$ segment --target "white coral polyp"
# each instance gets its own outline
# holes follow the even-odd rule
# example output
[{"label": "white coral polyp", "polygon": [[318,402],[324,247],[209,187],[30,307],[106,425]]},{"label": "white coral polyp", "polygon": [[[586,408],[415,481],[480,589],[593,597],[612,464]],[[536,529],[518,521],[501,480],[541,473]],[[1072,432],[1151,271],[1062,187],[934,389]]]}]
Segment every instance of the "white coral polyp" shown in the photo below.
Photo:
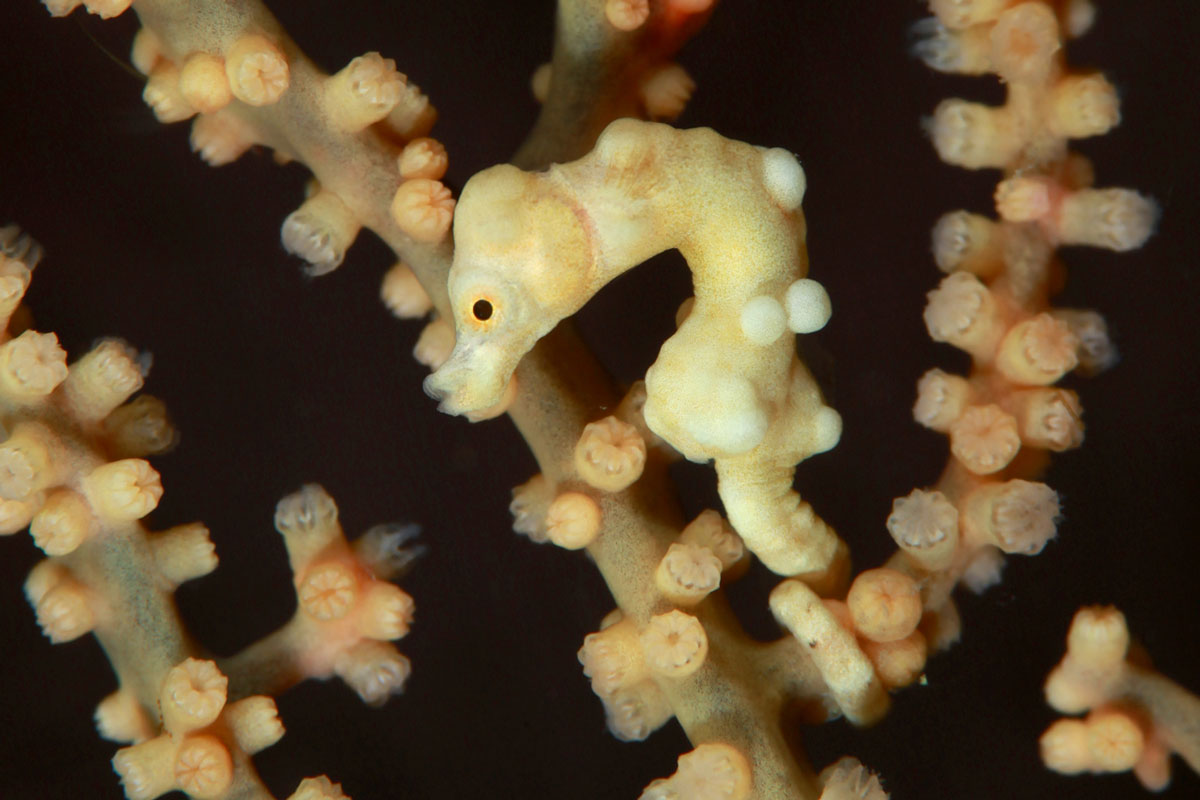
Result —
[{"label": "white coral polyp", "polygon": [[641,84],[641,95],[648,117],[655,120],[672,120],[680,115],[690,99],[696,85],[694,81],[682,66],[675,64],[668,64],[654,73]]},{"label": "white coral polyp", "polygon": [[386,307],[397,317],[403,319],[419,319],[429,312],[432,307],[432,301],[409,266],[401,262],[394,265],[385,275],[381,285],[380,296]]},{"label": "white coral polyp", "polygon": [[123,400],[141,388],[143,384],[148,362],[143,359],[133,347],[118,339],[106,339],[99,344],[81,360],[80,365],[87,364],[87,379],[93,386],[93,391],[102,392],[111,397],[119,397]]},{"label": "white coral polyp", "polygon": [[950,427],[951,450],[955,457],[973,473],[982,475],[997,472],[1009,464],[1021,446],[1016,419],[994,404],[984,406],[970,406]]},{"label": "white coral polyp", "polygon": [[697,544],[673,543],[661,561],[656,577],[663,592],[682,604],[695,603],[718,588],[721,578],[722,560],[706,547]]},{"label": "white coral polyp", "polygon": [[444,146],[434,138],[422,137],[407,143],[398,159],[397,163],[402,179],[421,178],[440,180],[444,175],[448,166],[448,157]]},{"label": "white coral polyp", "polygon": [[947,27],[935,17],[917,21],[911,29],[914,39],[912,53],[932,69],[946,73],[981,74],[991,70],[989,41],[979,29],[955,30]]},{"label": "white coral polyp", "polygon": [[0,309],[6,314],[11,314],[24,295],[30,282],[31,275],[29,269],[23,263],[7,257],[0,253]]},{"label": "white coral polyp", "polygon": [[41,501],[41,495],[36,495],[29,500],[21,501],[0,498],[0,536],[14,534],[23,529],[29,524]]},{"label": "white coral polyp", "polygon": [[210,736],[194,736],[185,740],[178,750],[173,770],[177,784],[187,795],[204,800],[222,795],[232,782],[233,766],[229,751],[220,741]]},{"label": "white coral polyp", "polygon": [[406,86],[404,93],[397,104],[388,115],[387,122],[401,137],[409,139],[427,135],[436,120],[436,111],[431,105],[428,97],[414,84],[410,82]]},{"label": "white coral polyp", "polygon": [[66,555],[76,549],[91,531],[92,518],[86,502],[82,497],[68,490],[63,490],[52,495],[42,510],[37,513],[31,521],[30,532],[35,542],[47,555],[56,556]]},{"label": "white coral polyp", "polygon": [[302,609],[317,620],[328,621],[342,618],[347,614],[358,597],[358,583],[350,568],[341,563],[325,563],[313,567],[303,578],[297,588],[298,599]]},{"label": "white coral polyp", "polygon": [[1159,208],[1155,202],[1133,190],[1114,188],[1110,189],[1088,189],[1077,192],[1066,199],[1060,223],[1061,233],[1064,243],[1090,245],[1123,252],[1140,247],[1152,233],[1159,217]]},{"label": "white coral polyp", "polygon": [[915,489],[908,496],[894,499],[892,511],[887,520],[886,525],[893,538],[903,545],[919,549],[931,548],[956,535],[958,528],[958,510],[941,492]]},{"label": "white coral polyp", "polygon": [[650,10],[648,0],[607,0],[605,7],[605,15],[610,24],[622,31],[630,31],[635,30],[641,26],[649,16]]},{"label": "white coral polyp", "polygon": [[577,655],[585,675],[591,679],[593,691],[601,697],[610,697],[623,687],[644,676],[645,667],[640,650],[626,641],[628,635],[621,625],[613,627],[585,636],[584,642]]},{"label": "white coral polyp", "polygon": [[214,167],[226,165],[236,160],[255,144],[255,133],[252,127],[236,114],[218,112],[198,115],[193,122],[190,140],[191,149],[195,152],[210,166]]},{"label": "white coral polyp", "polygon": [[168,735],[159,737],[120,749],[112,760],[112,766],[119,775],[127,798],[131,800],[152,800],[175,788],[177,784],[173,770],[176,747]]},{"label": "white coral polyp", "polygon": [[694,787],[695,793],[690,795],[698,800],[743,800],[749,796],[751,787],[750,767],[744,755],[734,747],[719,743],[706,743],[680,757],[677,776],[686,784]]},{"label": "white coral polyp", "polygon": [[73,413],[85,420],[101,420],[142,387],[144,378],[150,367],[149,355],[141,355],[121,339],[105,339],[70,367],[64,388]]},{"label": "white coral polyp", "polygon": [[524,484],[513,488],[509,510],[513,517],[513,530],[530,538],[532,542],[543,543],[548,540],[548,532],[546,526],[546,517],[549,505],[553,500],[555,490],[553,484],[540,472]]},{"label": "white coral polyp", "polygon": [[703,627],[697,618],[677,609],[652,618],[640,636],[646,662],[652,671],[665,677],[680,679],[691,675],[702,666],[708,652],[708,639]]},{"label": "white coral polyp", "polygon": [[656,779],[648,785],[637,800],[682,800],[682,796],[676,785],[671,781],[667,779]]},{"label": "white coral polyp", "polygon": [[1115,347],[1108,333],[1107,325],[1102,315],[1094,311],[1088,310],[1058,309],[1051,314],[1066,323],[1079,342],[1077,351],[1078,369],[1086,374],[1093,375],[1105,370],[1115,364],[1119,357]]},{"label": "white coral polyp", "polygon": [[611,415],[585,426],[575,451],[575,466],[583,479],[596,488],[606,491],[615,492],[624,490],[641,476],[646,461],[646,444],[637,428]]},{"label": "white coral polyp", "polygon": [[384,59],[379,52],[369,52],[352,60],[348,66],[351,91],[365,103],[374,108],[383,109],[383,115],[398,102],[405,90],[406,84],[405,76],[398,72],[394,59]]},{"label": "white coral polyp", "polygon": [[1059,390],[1055,391],[1037,405],[1037,415],[1033,423],[1034,432],[1039,444],[1052,450],[1060,452],[1080,446],[1083,440],[1084,432],[1081,416],[1082,411],[1076,395],[1072,392]]},{"label": "white coral polyp", "polygon": [[154,68],[143,90],[142,99],[151,109],[159,121],[165,124],[181,121],[193,115],[195,111],[183,96],[178,87],[179,79],[179,70],[169,62],[163,62]]},{"label": "white coral polyp", "polygon": [[933,0],[929,4],[931,10],[945,26],[955,29],[964,29],[970,26],[994,21],[1004,9],[1008,0]]},{"label": "white coral polyp", "polygon": [[1145,736],[1138,722],[1128,713],[1121,708],[1095,709],[1086,720],[1088,750],[1092,759],[1092,766],[1099,771],[1112,772],[1122,772],[1132,769],[1139,761],[1145,747]]},{"label": "white coral polyp", "polygon": [[83,481],[86,495],[98,515],[116,520],[131,520],[143,518],[155,508],[163,493],[160,476],[145,459],[124,459],[103,465],[92,471]]},{"label": "white coral polyp", "polygon": [[290,70],[286,57],[274,44],[261,35],[251,34],[236,41],[226,54],[226,73],[234,96],[251,106],[261,106],[275,103],[288,88],[290,81]]},{"label": "white coral polyp", "polygon": [[82,0],[89,13],[96,15],[103,19],[109,19],[121,14],[131,6],[133,0]]},{"label": "white coral polyp", "polygon": [[1045,179],[1034,177],[1015,177],[999,182],[995,192],[995,202],[997,211],[1002,218],[1011,222],[1031,222],[1047,217],[1052,209],[1052,184]]},{"label": "white coral polyp", "polygon": [[1091,757],[1088,748],[1088,733],[1086,724],[1080,719],[1060,719],[1050,726],[1039,739],[1040,752],[1044,764],[1050,769],[1063,774],[1077,774],[1085,771],[1090,767]]},{"label": "white coral polyp", "polygon": [[436,243],[442,240],[449,230],[455,206],[450,190],[438,181],[425,178],[412,178],[403,182],[394,195],[391,207],[392,218],[404,233],[419,242]]},{"label": "white coral polyp", "polygon": [[231,729],[240,748],[250,754],[255,754],[278,742],[284,734],[285,729],[278,716],[278,712],[275,702],[270,696],[256,695],[238,701],[230,705],[226,712],[225,719]]},{"label": "white coral polyp", "polygon": [[1055,121],[1064,134],[1073,138],[1082,138],[1104,134],[1121,122],[1119,100],[1115,88],[1099,73],[1090,75],[1068,77],[1059,83],[1055,90]]},{"label": "white coral polyp", "polygon": [[962,574],[962,583],[975,594],[981,594],[988,589],[998,584],[1001,580],[1005,561],[1000,550],[992,546],[985,546],[977,551],[966,566]]},{"label": "white coral polyp", "polygon": [[299,491],[282,499],[277,505],[274,522],[276,529],[282,534],[311,532],[326,528],[336,523],[338,514],[334,501],[322,487],[316,484],[307,484]]},{"label": "white coral polyp", "polygon": [[12,393],[22,398],[33,398],[49,395],[67,376],[66,353],[59,345],[57,337],[54,333],[39,333],[30,329],[4,345],[2,352],[2,363],[8,387]]},{"label": "white coral polyp", "polygon": [[673,713],[665,694],[652,680],[646,680],[619,690],[611,696],[602,698],[605,707],[607,724],[614,736],[622,741],[641,741],[672,718]]},{"label": "white coral polyp", "polygon": [[707,509],[699,514],[694,520],[685,527],[680,536],[681,542],[707,548],[720,559],[723,569],[727,569],[742,559],[745,553],[745,546],[742,540],[719,513],[711,509]]},{"label": "white coral polyp", "polygon": [[819,800],[888,800],[889,795],[883,790],[879,778],[854,757],[844,757],[823,770],[819,776],[824,788]]},{"label": "white coral polyp", "polygon": [[153,729],[149,719],[132,691],[125,689],[119,689],[104,698],[96,707],[93,718],[99,735],[103,738],[117,742],[131,742],[146,739],[153,735]]},{"label": "white coral polyp", "polygon": [[44,452],[35,452],[33,446],[22,446],[23,443],[0,446],[0,495],[9,500],[19,501],[27,498],[41,480],[41,466],[39,462],[44,461]]},{"label": "white coral polyp", "polygon": [[1044,483],[1012,479],[1005,484],[1003,493],[993,506],[992,521],[996,538],[1006,552],[1032,555],[1040,552],[1056,532],[1056,523],[1060,509],[1056,492]]},{"label": "white coral polyp", "polygon": [[1093,669],[1108,669],[1124,660],[1130,644],[1130,635],[1126,620],[1122,612],[1113,606],[1093,606],[1080,609],[1073,618],[1068,637],[1068,652],[1072,659],[1082,666]]},{"label": "white coral polyp", "polygon": [[1006,81],[1021,82],[1033,82],[1043,79],[1050,71],[1056,54],[1061,48],[1057,18],[1054,11],[1047,5],[1041,3],[1025,2],[1016,5],[1001,14],[991,32],[992,50],[992,62],[998,74]]},{"label": "white coral polyp", "polygon": [[937,288],[928,293],[924,319],[929,335],[936,341],[956,343],[980,320],[981,314],[988,301],[988,288],[974,276],[965,272],[955,272],[944,278]]},{"label": "white coral polyp", "polygon": [[411,672],[411,663],[391,645],[384,642],[364,640],[343,653],[335,661],[334,672],[346,682],[367,705],[375,707],[382,706],[392,694],[401,692]]},{"label": "white coral polyp", "polygon": [[449,358],[455,343],[455,332],[453,326],[445,319],[441,317],[436,317],[423,328],[413,349],[413,357],[419,363],[433,370],[440,368]]},{"label": "white coral polyp", "polygon": [[305,260],[310,266],[310,274],[315,275],[327,274],[337,268],[344,260],[347,244],[327,221],[302,209],[288,215],[281,228],[281,242],[288,252]]},{"label": "white coral polyp", "polygon": [[93,628],[95,621],[87,592],[82,585],[71,579],[67,579],[47,591],[37,604],[36,609],[37,621],[43,632],[51,642],[56,644],[73,640],[85,634]]},{"label": "white coral polyp", "polygon": [[744,800],[749,797],[752,786],[750,766],[745,757],[734,747],[721,743],[706,743],[679,757],[677,772],[668,779],[660,779],[652,782],[640,796],[639,800]]},{"label": "white coral polyp", "polygon": [[1077,365],[1078,339],[1064,322],[1044,312],[1016,326],[1005,338],[1016,340],[1012,349],[1019,349],[1021,363],[1009,366],[1010,360],[1003,351],[1010,349],[1005,342],[997,365],[1007,373],[1017,373],[1028,381],[1043,384],[1052,383]]},{"label": "white coral polyp", "polygon": [[592,543],[599,535],[602,518],[599,505],[588,495],[578,492],[562,492],[550,503],[546,515],[546,527],[548,538],[557,545],[566,549],[580,549]]},{"label": "white coral polyp", "polygon": [[380,581],[391,580],[401,575],[424,553],[425,549],[417,540],[421,531],[420,526],[415,524],[386,523],[374,526],[354,542],[353,549],[358,560],[364,566]]},{"label": "white coral polyp", "polygon": [[414,605],[412,598],[406,593],[393,584],[380,581],[371,585],[364,602],[365,608],[363,623],[363,633],[373,638],[385,640],[400,639],[408,633],[413,619]]},{"label": "white coral polyp", "polygon": [[934,368],[927,371],[919,380],[917,386],[917,399],[913,408],[913,418],[920,424],[933,430],[944,431],[962,414],[970,393],[969,387],[965,379],[946,373],[940,369]]},{"label": "white coral polyp", "polygon": [[1002,166],[1009,158],[1013,149],[1012,135],[1007,129],[1008,121],[1002,109],[995,109],[979,104],[952,98],[941,102],[935,110],[930,126],[934,146],[940,158],[945,162],[971,169],[976,169]]},{"label": "white coral polyp", "polygon": [[966,211],[960,210],[944,214],[934,226],[932,233],[932,249],[936,263],[941,271],[948,273],[958,269],[966,255],[973,249],[974,243],[973,238],[977,228],[973,215]]},{"label": "white coral polyp", "polygon": [[189,658],[169,670],[160,693],[160,703],[164,716],[164,722],[171,729],[180,731],[200,728],[211,724],[220,714],[226,703],[228,680],[220,671],[213,661]]}]

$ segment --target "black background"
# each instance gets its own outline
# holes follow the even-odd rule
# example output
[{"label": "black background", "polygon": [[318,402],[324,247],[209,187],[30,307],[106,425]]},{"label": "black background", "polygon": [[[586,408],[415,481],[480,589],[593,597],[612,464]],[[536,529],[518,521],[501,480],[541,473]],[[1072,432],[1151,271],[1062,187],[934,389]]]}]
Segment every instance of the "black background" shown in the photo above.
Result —
[{"label": "black background", "polygon": [[[673,723],[641,744],[620,744],[605,732],[601,707],[580,672],[574,651],[611,606],[603,584],[584,556],[533,545],[509,531],[508,490],[534,472],[533,461],[506,420],[476,425],[438,415],[419,387],[424,370],[408,356],[421,326],[391,319],[375,296],[389,253],[365,233],[336,274],[309,281],[278,244],[278,223],[299,203],[306,172],[257,154],[215,171],[187,152],[187,125],[160,127],[140,102],[141,87],[100,48],[125,56],[135,20],[51,19],[34,0],[6,0],[0,15],[0,220],[18,220],[48,248],[29,295],[39,330],[54,330],[75,356],[100,335],[120,335],[155,355],[147,390],[166,400],[184,437],[178,450],[155,461],[168,491],[150,523],[157,528],[201,518],[211,527],[223,565],[177,594],[193,634],[218,653],[231,653],[287,620],[294,604],[283,549],[270,524],[275,501],[304,482],[321,481],[336,498],[351,536],[382,520],[417,520],[430,551],[404,585],[417,601],[417,626],[400,647],[415,663],[408,692],[381,710],[367,709],[339,683],[304,685],[278,700],[287,736],[255,760],[272,791],[284,798],[302,776],[327,772],[358,800],[373,798],[634,798],[650,779],[669,774],[687,742]],[[835,722],[805,734],[814,764],[851,752],[884,775],[896,798],[1119,798],[1142,794],[1132,776],[1061,778],[1041,767],[1035,741],[1055,716],[1041,701],[1040,682],[1059,657],[1070,615],[1081,603],[1117,603],[1164,673],[1200,689],[1197,497],[1200,491],[1196,238],[1198,5],[1191,0],[1104,2],[1093,33],[1068,47],[1072,63],[1103,67],[1122,92],[1125,123],[1108,136],[1078,144],[1096,162],[1099,184],[1132,186],[1159,199],[1164,212],[1158,235],[1139,253],[1066,251],[1070,280],[1060,305],[1101,309],[1123,354],[1116,369],[1079,382],[1089,431],[1083,450],[1058,456],[1047,479],[1065,502],[1059,538],[1036,558],[1013,558],[1000,587],[962,600],[965,641],[928,665],[928,685],[900,693],[887,720],[866,732]],[[893,548],[883,526],[892,498],[935,479],[945,460],[945,441],[910,421],[915,379],[929,366],[962,369],[963,357],[928,340],[919,317],[925,294],[940,278],[928,254],[928,230],[942,212],[960,207],[987,213],[995,174],[971,174],[938,162],[918,122],[946,95],[1000,102],[997,82],[933,74],[906,55],[906,29],[923,11],[916,1],[726,2],[680,57],[700,86],[680,125],[710,125],[727,136],[797,151],[805,167],[812,275],[828,288],[835,310],[831,325],[809,340],[847,427],[840,447],[801,466],[799,488],[851,543],[859,567],[879,565]],[[435,133],[449,148],[451,185],[513,152],[536,113],[527,78],[550,53],[552,2],[391,3],[374,0],[274,3],[288,30],[317,62],[333,70],[364,51],[379,49],[428,92],[442,114]],[[51,648],[40,635],[19,588],[38,552],[24,533],[0,544],[0,798],[120,798],[108,761],[115,748],[93,734],[91,710],[114,682],[93,639]],[[579,316],[587,339],[621,378],[639,377],[666,336],[689,281],[681,261],[669,256],[644,266],[607,287]],[[732,589],[752,631],[771,635],[764,599],[775,579],[756,572]],[[679,468],[683,502],[691,513],[715,502],[711,469]],[[1176,760],[1172,798],[1200,797],[1200,782]]]}]

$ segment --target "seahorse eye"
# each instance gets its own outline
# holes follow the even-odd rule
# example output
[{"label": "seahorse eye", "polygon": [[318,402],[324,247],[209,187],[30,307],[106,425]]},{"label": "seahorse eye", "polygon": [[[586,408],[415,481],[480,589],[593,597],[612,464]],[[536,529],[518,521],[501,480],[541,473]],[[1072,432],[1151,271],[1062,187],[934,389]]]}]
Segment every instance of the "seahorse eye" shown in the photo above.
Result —
[{"label": "seahorse eye", "polygon": [[476,320],[481,321],[487,321],[492,317],[494,309],[491,302],[485,299],[477,299],[472,307],[472,312]]}]

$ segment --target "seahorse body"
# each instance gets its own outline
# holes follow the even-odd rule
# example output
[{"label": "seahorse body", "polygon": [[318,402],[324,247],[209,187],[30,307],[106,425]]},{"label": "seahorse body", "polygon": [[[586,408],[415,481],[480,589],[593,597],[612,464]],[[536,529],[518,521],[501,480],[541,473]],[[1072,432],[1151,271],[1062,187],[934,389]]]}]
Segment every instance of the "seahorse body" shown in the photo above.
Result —
[{"label": "seahorse body", "polygon": [[645,420],[654,432],[693,461],[715,460],[727,515],[749,547],[771,569],[786,576],[821,572],[834,558],[840,540],[791,489],[796,462],[837,444],[841,418],[823,403],[814,379],[797,357],[791,330],[811,330],[811,281],[803,281],[807,271],[803,213],[804,173],[791,153],[727,140],[709,129],[679,130],[659,124],[620,119],[607,128],[588,157],[535,174],[502,165],[477,174],[464,188],[455,219],[456,250],[449,288],[458,342],[448,362],[425,382],[449,413],[466,413],[496,404],[520,358],[560,320],[574,313],[611,279],[662,251],[678,247],[693,273],[695,300],[690,312],[646,374]]}]

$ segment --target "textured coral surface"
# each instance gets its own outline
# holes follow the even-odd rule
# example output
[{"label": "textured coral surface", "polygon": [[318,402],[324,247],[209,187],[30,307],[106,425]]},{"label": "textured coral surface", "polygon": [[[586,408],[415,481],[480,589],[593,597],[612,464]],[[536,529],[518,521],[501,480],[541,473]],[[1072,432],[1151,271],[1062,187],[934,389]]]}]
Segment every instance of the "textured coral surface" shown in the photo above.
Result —
[{"label": "textured coral surface", "polygon": [[[166,400],[183,435],[180,449],[156,462],[167,491],[152,519],[158,528],[202,518],[212,529],[222,568],[179,591],[183,614],[197,637],[224,655],[283,623],[291,613],[290,573],[270,516],[276,500],[305,481],[321,481],[338,500],[351,535],[384,518],[421,522],[430,553],[404,585],[419,603],[418,623],[404,644],[415,668],[407,694],[380,710],[363,708],[341,684],[306,685],[278,700],[288,735],[255,760],[269,786],[286,796],[299,774],[328,773],[354,797],[634,797],[651,778],[670,774],[687,741],[673,725],[639,745],[614,741],[574,654],[612,603],[584,557],[535,546],[510,531],[509,490],[536,470],[507,421],[472,426],[437,414],[419,386],[426,372],[408,356],[420,326],[393,321],[375,295],[389,256],[378,243],[361,243],[332,277],[307,281],[278,245],[278,225],[299,202],[306,174],[254,156],[214,172],[187,151],[186,127],[162,128],[140,102],[140,87],[85,35],[124,58],[134,21],[51,20],[33,0],[5,3],[0,22],[11,34],[0,58],[5,113],[0,132],[0,222],[16,219],[49,249],[28,296],[41,330],[55,330],[73,354],[101,335],[120,335],[156,356],[146,388]],[[964,641],[928,666],[928,684],[901,693],[881,725],[861,733],[840,722],[804,732],[810,758],[819,765],[851,752],[882,774],[895,797],[1130,797],[1139,791],[1131,776],[1063,778],[1041,766],[1036,739],[1056,715],[1042,701],[1041,682],[1061,656],[1068,623],[1080,603],[1116,603],[1164,673],[1194,687],[1200,674],[1194,502],[1200,474],[1200,335],[1195,326],[1198,111],[1194,96],[1200,14],[1183,0],[1142,4],[1101,3],[1095,29],[1069,49],[1072,63],[1103,68],[1122,93],[1122,127],[1078,147],[1095,161],[1101,185],[1133,186],[1160,199],[1164,213],[1158,235],[1133,255],[1068,249],[1065,304],[1100,309],[1113,329],[1123,360],[1100,378],[1068,384],[1081,392],[1089,434],[1083,449],[1056,457],[1049,477],[1066,509],[1057,540],[1035,559],[1010,560],[1002,585],[963,600]],[[921,13],[917,3],[728,1],[680,57],[700,86],[679,125],[711,125],[727,136],[797,151],[806,171],[811,272],[834,298],[834,318],[813,340],[810,360],[846,424],[841,445],[799,469],[801,491],[851,544],[858,567],[877,566],[894,549],[883,525],[894,497],[935,479],[945,460],[945,440],[910,421],[915,379],[931,365],[960,369],[960,355],[928,341],[919,312],[940,276],[928,253],[928,229],[943,212],[960,207],[988,213],[995,173],[970,173],[939,163],[917,122],[947,95],[998,102],[995,82],[938,76],[904,54],[905,28]],[[329,69],[376,48],[422,85],[439,106],[452,186],[512,153],[536,112],[527,77],[549,54],[551,3],[480,4],[466,20],[452,8],[309,0],[273,9],[307,52]],[[90,709],[112,686],[107,664],[91,638],[51,648],[40,635],[19,590],[36,551],[25,536],[6,542],[0,565],[0,715],[7,723],[0,796],[120,798],[108,761],[115,748],[94,736]],[[666,257],[613,283],[582,313],[585,336],[622,378],[639,377],[667,335],[688,280],[679,259]],[[758,571],[732,589],[753,630],[774,636],[764,598],[775,580]],[[711,469],[679,468],[690,512],[714,503]],[[1179,766],[1167,797],[1197,797],[1200,783]]]}]

